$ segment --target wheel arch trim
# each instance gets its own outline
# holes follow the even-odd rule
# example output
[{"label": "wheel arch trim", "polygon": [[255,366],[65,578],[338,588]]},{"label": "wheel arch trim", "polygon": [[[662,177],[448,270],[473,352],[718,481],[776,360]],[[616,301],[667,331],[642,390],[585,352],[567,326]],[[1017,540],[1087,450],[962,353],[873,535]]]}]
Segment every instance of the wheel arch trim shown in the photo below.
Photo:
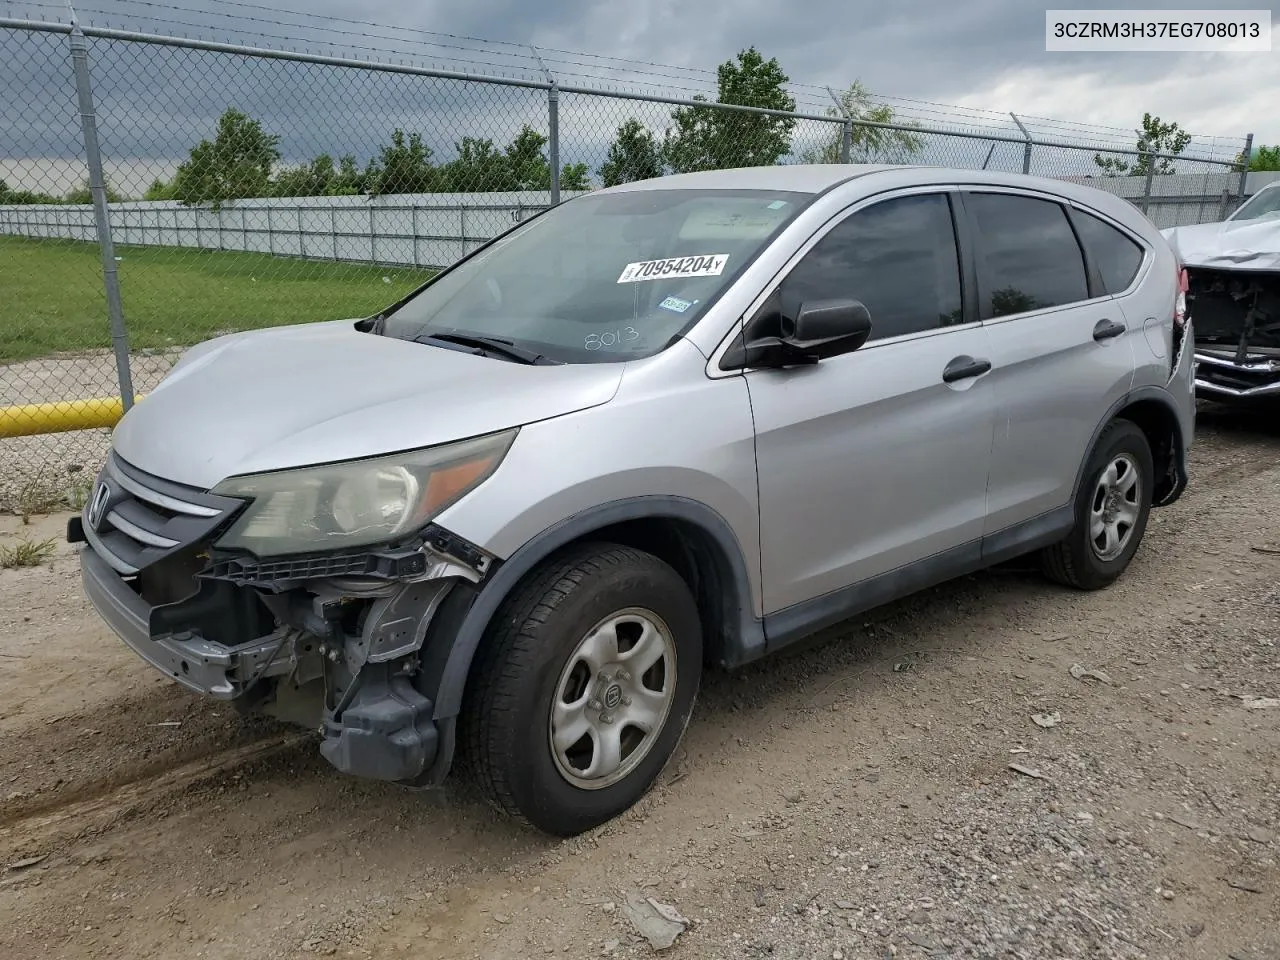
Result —
[{"label": "wheel arch trim", "polygon": [[1102,433],[1125,409],[1141,402],[1153,402],[1162,407],[1172,423],[1177,450],[1173,451],[1174,467],[1176,478],[1172,489],[1161,501],[1153,501],[1153,506],[1165,506],[1175,501],[1181,494],[1187,483],[1185,464],[1186,448],[1186,439],[1174,400],[1165,388],[1154,386],[1147,386],[1132,390],[1113,404],[1094,429],[1078,468],[1070,502],[1074,504],[1084,480],[1090,456],[1095,448]]},{"label": "wheel arch trim", "polygon": [[453,638],[436,693],[435,718],[455,717],[461,710],[463,694],[471,665],[491,621],[503,601],[531,570],[554,552],[597,531],[623,522],[649,519],[682,521],[696,526],[715,544],[728,577],[724,587],[733,592],[725,608],[738,614],[722,625],[729,640],[724,659],[733,664],[756,658],[765,648],[764,623],[753,615],[752,595],[746,558],[736,535],[726,520],[712,508],[696,500],[664,495],[649,495],[623,499],[589,508],[561,521],[527,541],[489,574]]}]

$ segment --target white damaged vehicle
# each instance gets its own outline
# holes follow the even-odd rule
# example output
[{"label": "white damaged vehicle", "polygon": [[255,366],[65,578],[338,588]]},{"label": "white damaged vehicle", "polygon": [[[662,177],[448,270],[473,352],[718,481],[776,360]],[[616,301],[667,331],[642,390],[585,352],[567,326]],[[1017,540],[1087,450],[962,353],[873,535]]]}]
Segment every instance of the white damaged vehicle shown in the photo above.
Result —
[{"label": "white damaged vehicle", "polygon": [[1166,229],[1161,231],[1187,270],[1187,310],[1195,325],[1196,393],[1199,398],[1225,401],[1280,397],[1280,180],[1264,187],[1225,221]]}]

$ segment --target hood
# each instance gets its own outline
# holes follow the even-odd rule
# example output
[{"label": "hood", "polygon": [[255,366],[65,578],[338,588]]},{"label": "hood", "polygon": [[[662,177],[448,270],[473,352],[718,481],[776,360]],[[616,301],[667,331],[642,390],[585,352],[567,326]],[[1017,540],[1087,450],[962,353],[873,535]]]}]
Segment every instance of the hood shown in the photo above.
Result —
[{"label": "hood", "polygon": [[189,350],[158,388],[135,405],[114,428],[113,447],[128,462],[159,477],[205,489],[230,476],[375,456],[463,439],[551,418],[608,402],[618,389],[624,364],[525,365],[356,331],[351,320],[265,329],[218,338]]},{"label": "hood", "polygon": [[1161,232],[1185,266],[1240,270],[1280,271],[1280,218],[1229,221],[1164,229]]}]

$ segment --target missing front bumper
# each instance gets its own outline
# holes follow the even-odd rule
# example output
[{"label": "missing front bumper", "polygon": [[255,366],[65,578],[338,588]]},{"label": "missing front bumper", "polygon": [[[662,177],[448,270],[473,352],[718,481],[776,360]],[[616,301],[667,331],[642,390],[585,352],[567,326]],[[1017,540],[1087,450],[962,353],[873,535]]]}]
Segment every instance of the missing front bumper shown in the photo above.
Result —
[{"label": "missing front bumper", "polygon": [[151,607],[91,548],[83,548],[80,553],[82,582],[85,594],[104,621],[132,651],[153,667],[192,691],[221,700],[232,700],[244,694],[247,677],[265,674],[270,667],[273,652],[283,645],[283,635],[273,635],[234,647],[208,641],[194,634],[174,634],[154,639],[151,632]]},{"label": "missing front bumper", "polygon": [[1195,391],[1201,399],[1248,400],[1280,396],[1280,273],[1258,270],[1226,269],[1195,266],[1189,268],[1188,309],[1196,324],[1195,358],[1196,362]]},{"label": "missing front bumper", "polygon": [[[146,663],[193,692],[236,704],[237,708],[272,713],[322,733],[321,753],[337,770],[350,775],[432,787],[442,779],[452,756],[450,726],[436,727],[433,699],[418,690],[419,654],[434,614],[454,583],[448,580],[396,585],[370,602],[354,633],[343,630],[341,619],[325,619],[326,599],[312,596],[276,597],[271,606],[280,613],[275,630],[241,644],[229,645],[204,638],[196,625],[176,632],[157,632],[156,624],[165,620],[166,607],[153,607],[90,546],[80,552],[82,584],[87,598],[112,631]],[[278,703],[288,716],[271,708]]]},{"label": "missing front bumper", "polygon": [[1198,348],[1195,355],[1196,364],[1195,387],[1197,395],[1205,399],[1245,400],[1259,398],[1280,397],[1280,358],[1250,357],[1242,362],[1218,352]]}]

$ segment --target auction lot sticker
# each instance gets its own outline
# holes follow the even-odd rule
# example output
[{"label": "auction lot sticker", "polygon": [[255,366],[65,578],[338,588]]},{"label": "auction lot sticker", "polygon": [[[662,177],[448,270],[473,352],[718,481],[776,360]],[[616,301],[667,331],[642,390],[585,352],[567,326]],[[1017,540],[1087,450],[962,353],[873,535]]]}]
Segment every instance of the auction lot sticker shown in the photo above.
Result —
[{"label": "auction lot sticker", "polygon": [[631,263],[626,265],[616,283],[628,283],[676,277],[697,277],[718,276],[722,274],[729,258],[729,254],[709,254]]}]

